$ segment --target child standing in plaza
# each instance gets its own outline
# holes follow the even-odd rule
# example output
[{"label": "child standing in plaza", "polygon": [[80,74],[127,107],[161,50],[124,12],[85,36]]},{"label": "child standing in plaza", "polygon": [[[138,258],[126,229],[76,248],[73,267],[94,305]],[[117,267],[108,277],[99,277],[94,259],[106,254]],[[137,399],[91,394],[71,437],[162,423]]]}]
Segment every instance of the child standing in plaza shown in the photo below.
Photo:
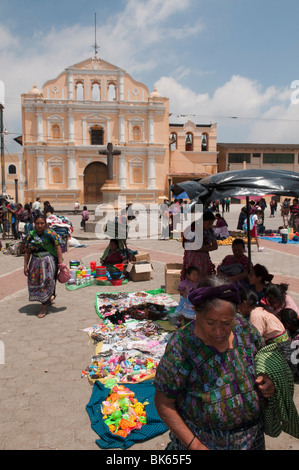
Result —
[{"label": "child standing in plaza", "polygon": [[81,226],[81,230],[84,230],[85,232],[85,227],[86,221],[90,220],[89,219],[89,213],[87,209],[87,206],[84,206],[83,208],[82,215]]},{"label": "child standing in plaza", "polygon": [[192,305],[188,298],[189,293],[194,289],[198,287],[198,285],[200,278],[199,270],[196,266],[191,266],[186,269],[185,274],[185,279],[181,281],[178,286],[178,290],[180,294],[180,301],[175,313],[180,315],[179,316],[176,326],[178,328],[184,324],[186,319],[187,322],[193,320],[195,317],[195,313]]}]

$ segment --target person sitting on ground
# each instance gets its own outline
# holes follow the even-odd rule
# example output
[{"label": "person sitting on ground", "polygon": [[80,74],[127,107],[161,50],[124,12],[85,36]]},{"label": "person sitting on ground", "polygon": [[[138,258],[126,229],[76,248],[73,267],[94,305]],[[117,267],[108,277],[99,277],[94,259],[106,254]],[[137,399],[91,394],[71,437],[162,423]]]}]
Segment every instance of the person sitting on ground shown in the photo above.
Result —
[{"label": "person sitting on ground", "polygon": [[216,223],[213,227],[213,229],[215,233],[217,239],[225,239],[229,237],[228,225],[226,221],[220,214],[221,213],[216,213],[215,215],[216,219]]},{"label": "person sitting on ground", "polygon": [[297,312],[291,308],[285,308],[280,311],[278,316],[281,321],[285,327],[288,331],[292,340],[294,340],[299,341],[299,320]]},{"label": "person sitting on ground", "polygon": [[260,302],[264,296],[265,289],[268,284],[269,283],[273,280],[274,276],[268,272],[267,268],[264,266],[260,264],[255,264],[250,270],[248,277],[248,279],[250,286],[251,290],[252,290],[256,293],[258,297],[258,301]]},{"label": "person sitting on ground", "polygon": [[221,276],[230,280],[230,282],[236,282],[241,283],[244,287],[249,284],[248,281],[249,264],[249,260],[245,253],[245,244],[242,238],[236,238],[232,244],[232,248],[233,254],[225,257],[220,264],[217,269],[217,274]]},{"label": "person sitting on ground", "polygon": [[123,264],[125,257],[122,251],[119,246],[119,241],[114,239],[112,239],[109,244],[108,249],[106,249],[101,259],[101,264],[104,266],[114,265],[119,264]]},{"label": "person sitting on ground", "polygon": [[185,270],[185,279],[181,281],[178,286],[178,290],[180,294],[180,301],[176,309],[175,314],[179,314],[179,317],[175,327],[179,327],[185,324],[185,320],[189,321],[195,318],[195,314],[194,309],[192,304],[188,299],[188,295],[194,288],[198,287],[200,277],[198,268],[194,266],[191,266]]},{"label": "person sitting on ground", "polygon": [[240,293],[240,299],[241,301],[238,307],[239,312],[255,326],[265,341],[266,345],[275,343],[279,344],[279,349],[286,359],[295,378],[297,371],[297,366],[294,367],[291,358],[293,350],[292,350],[291,345],[292,341],[288,332],[285,326],[277,316],[260,306],[257,306],[258,302],[257,296],[254,292],[244,288]]},{"label": "person sitting on ground", "polygon": [[299,319],[299,309],[295,302],[289,294],[287,294],[288,288],[288,284],[283,283],[279,284],[270,283],[266,288],[264,294],[264,299],[262,299],[262,302],[266,307],[270,311],[276,315],[278,315],[281,310],[285,308],[292,308],[297,314]]}]

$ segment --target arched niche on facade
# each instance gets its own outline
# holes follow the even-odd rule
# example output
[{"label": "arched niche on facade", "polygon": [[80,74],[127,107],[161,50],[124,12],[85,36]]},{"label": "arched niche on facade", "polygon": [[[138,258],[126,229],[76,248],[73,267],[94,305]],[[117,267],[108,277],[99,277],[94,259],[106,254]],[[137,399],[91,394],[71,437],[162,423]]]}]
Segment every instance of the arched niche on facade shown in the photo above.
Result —
[{"label": "arched niche on facade", "polygon": [[50,185],[53,184],[57,185],[58,184],[64,184],[64,161],[62,158],[58,157],[54,157],[50,159],[49,159],[47,164],[48,166],[48,180]]},{"label": "arched niche on facade", "polygon": [[108,169],[106,164],[102,162],[92,162],[85,168],[84,173],[84,203],[99,203],[103,202],[103,194],[101,190],[107,179],[108,175]]},{"label": "arched niche on facade", "polygon": [[84,84],[83,80],[76,80],[75,85],[75,99],[78,101],[83,101],[84,99]]},{"label": "arched niche on facade", "polygon": [[169,143],[171,152],[172,151],[176,149],[177,149],[177,134],[176,132],[172,132],[169,137]]},{"label": "arched niche on facade", "polygon": [[51,126],[51,138],[54,140],[60,140],[62,137],[62,133],[60,124],[56,123],[53,123]]},{"label": "arched niche on facade", "polygon": [[91,91],[92,101],[100,101],[101,99],[101,84],[99,80],[93,80],[91,84]]},{"label": "arched niche on facade", "polygon": [[194,145],[194,137],[192,132],[187,132],[185,138],[185,151],[193,151]]},{"label": "arched niche on facade", "polygon": [[109,81],[107,85],[107,91],[108,101],[117,101],[117,85],[115,81]]},{"label": "arched niche on facade", "polygon": [[209,143],[209,137],[208,133],[204,133],[202,134],[201,143],[201,151],[208,151]]}]

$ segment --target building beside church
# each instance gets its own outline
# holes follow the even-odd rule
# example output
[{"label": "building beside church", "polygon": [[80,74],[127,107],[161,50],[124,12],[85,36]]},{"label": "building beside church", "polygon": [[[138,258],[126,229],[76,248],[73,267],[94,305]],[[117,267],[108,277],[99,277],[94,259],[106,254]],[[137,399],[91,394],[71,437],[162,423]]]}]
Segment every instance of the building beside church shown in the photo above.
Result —
[{"label": "building beside church", "polygon": [[[22,135],[19,141],[23,147],[23,157],[19,177],[20,203],[34,201],[37,196],[54,204],[71,204],[78,200],[81,204],[96,203],[116,204],[119,196],[126,196],[128,201],[146,204],[158,202],[163,195],[168,195],[169,184],[217,172],[217,124],[202,126],[189,121],[184,124],[169,124],[169,99],[161,96],[155,89],[151,94],[146,85],[136,81],[122,69],[100,59],[96,56],[66,68],[59,76],[46,82],[40,91],[34,84],[32,90],[21,95],[22,117]],[[111,168],[105,151],[111,142],[114,152]]]},{"label": "building beside church", "polygon": [[218,172],[229,171],[233,171],[247,169],[278,169],[288,171],[299,172],[299,144],[276,144],[244,143],[218,143],[217,147],[218,153]]}]

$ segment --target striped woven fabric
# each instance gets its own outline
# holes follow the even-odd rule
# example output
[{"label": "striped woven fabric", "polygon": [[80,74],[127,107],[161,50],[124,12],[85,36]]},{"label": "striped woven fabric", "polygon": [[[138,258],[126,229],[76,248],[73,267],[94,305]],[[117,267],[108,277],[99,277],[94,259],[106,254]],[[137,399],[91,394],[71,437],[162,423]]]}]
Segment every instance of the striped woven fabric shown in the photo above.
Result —
[{"label": "striped woven fabric", "polygon": [[270,344],[258,351],[255,357],[257,375],[266,374],[275,384],[276,391],[274,396],[267,399],[267,403],[264,411],[265,429],[265,433],[271,437],[278,437],[283,432],[299,439],[299,416],[293,400],[294,392],[294,385],[293,376],[289,366],[286,360],[280,351],[279,344]]}]

